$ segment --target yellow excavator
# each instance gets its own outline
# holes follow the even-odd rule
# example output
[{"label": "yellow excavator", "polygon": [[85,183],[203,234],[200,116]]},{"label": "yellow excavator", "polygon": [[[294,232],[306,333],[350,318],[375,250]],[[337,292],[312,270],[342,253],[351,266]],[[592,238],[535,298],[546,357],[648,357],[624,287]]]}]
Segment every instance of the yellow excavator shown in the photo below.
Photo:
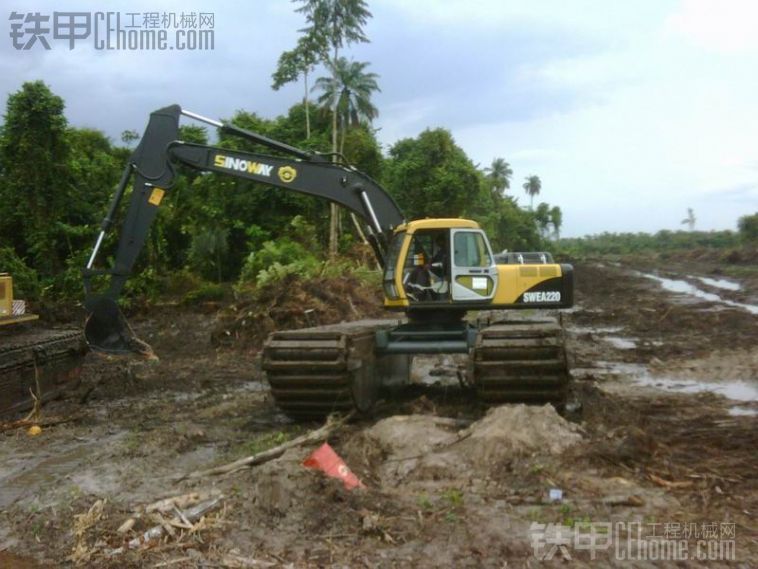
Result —
[{"label": "yellow excavator", "polygon": [[[228,123],[213,120],[173,105],[153,112],[144,134],[125,169],[84,272],[87,316],[85,335],[91,349],[112,354],[144,353],[150,348],[134,336],[116,302],[142,248],[155,215],[175,181],[177,164],[257,182],[323,198],[347,208],[363,222],[368,240],[383,271],[384,307],[405,314],[401,318],[359,321],[272,333],[265,343],[261,361],[276,404],[292,418],[311,418],[346,410],[371,411],[383,387],[407,384],[413,355],[458,353],[470,356],[466,379],[485,403],[521,402],[552,403],[560,408],[566,401],[569,376],[562,329],[556,319],[467,318],[467,312],[498,314],[504,309],[563,309],[573,305],[573,271],[571,265],[554,263],[549,253],[529,252],[494,255],[486,234],[475,221],[463,219],[432,219],[406,220],[392,196],[373,179],[349,166],[332,162],[332,156],[305,151]],[[182,116],[197,120],[275,151],[276,155],[233,150],[179,140],[179,123]],[[132,177],[133,187],[112,269],[94,269],[96,258]],[[96,294],[91,280],[99,274],[109,276],[109,288]]]},{"label": "yellow excavator", "polygon": [[14,297],[13,277],[9,274],[0,272],[0,417],[31,407],[33,403],[32,393],[42,402],[59,395],[64,389],[72,386],[78,381],[87,348],[80,330],[58,330],[36,325],[38,315],[29,313],[25,301]]}]

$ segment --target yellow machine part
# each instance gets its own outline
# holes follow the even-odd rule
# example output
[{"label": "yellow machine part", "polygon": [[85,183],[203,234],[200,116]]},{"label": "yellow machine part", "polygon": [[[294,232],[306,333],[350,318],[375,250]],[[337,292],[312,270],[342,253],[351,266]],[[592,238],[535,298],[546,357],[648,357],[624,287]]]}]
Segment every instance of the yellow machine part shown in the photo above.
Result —
[{"label": "yellow machine part", "polygon": [[12,277],[5,273],[0,273],[0,325],[14,324],[38,319],[38,315],[26,314],[14,315],[13,310],[14,302]]},{"label": "yellow machine part", "polygon": [[496,265],[498,272],[498,286],[492,302],[493,305],[513,305],[521,295],[543,282],[552,279],[562,277],[562,272],[560,264],[536,264],[532,265]]},{"label": "yellow machine part", "polygon": [[[515,264],[513,265],[496,265],[498,272],[498,285],[493,299],[487,304],[492,307],[514,305],[521,295],[543,282],[551,279],[563,277],[560,264]],[[400,264],[406,259],[413,235],[416,231],[424,229],[454,229],[463,228],[480,229],[479,224],[473,220],[450,218],[414,220],[396,228],[396,233],[405,232],[405,237],[398,258]],[[402,281],[403,272],[399,266],[395,273],[395,285],[399,295],[399,299],[392,299],[385,297],[384,304],[386,308],[405,308],[411,305],[405,293]]]}]

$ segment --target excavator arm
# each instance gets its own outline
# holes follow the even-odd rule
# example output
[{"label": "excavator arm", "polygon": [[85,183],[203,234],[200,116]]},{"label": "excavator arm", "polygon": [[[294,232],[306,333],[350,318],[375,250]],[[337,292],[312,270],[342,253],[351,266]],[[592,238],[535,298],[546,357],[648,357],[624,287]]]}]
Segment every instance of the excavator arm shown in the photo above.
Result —
[{"label": "excavator arm", "polygon": [[[122,175],[83,275],[86,295],[85,306],[89,315],[85,331],[90,347],[109,353],[145,352],[147,347],[135,338],[117,306],[116,302],[143,247],[162,200],[171,190],[177,176],[176,165],[181,164],[203,171],[209,171],[267,184],[288,190],[323,198],[342,205],[362,219],[366,225],[366,235],[379,262],[383,267],[388,241],[393,229],[404,222],[403,215],[393,198],[370,177],[352,168],[331,162],[323,155],[302,150],[230,124],[209,119],[172,105],[151,113],[147,128]],[[187,116],[276,151],[285,156],[275,156],[178,141],[180,116]],[[113,227],[116,214],[132,178],[133,187],[128,208],[123,222],[113,267],[109,269],[94,269],[94,264],[105,237]],[[110,275],[107,291],[97,294],[93,291],[92,278],[98,275]]]}]

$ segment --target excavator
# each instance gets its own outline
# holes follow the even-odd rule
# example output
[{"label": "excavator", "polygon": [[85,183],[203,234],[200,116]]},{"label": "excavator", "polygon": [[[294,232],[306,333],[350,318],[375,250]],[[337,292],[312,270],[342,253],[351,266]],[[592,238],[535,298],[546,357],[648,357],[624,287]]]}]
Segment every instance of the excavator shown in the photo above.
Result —
[{"label": "excavator", "polygon": [[[346,208],[365,226],[365,235],[383,271],[384,308],[401,313],[398,318],[355,321],[272,333],[264,343],[261,361],[275,404],[294,419],[319,418],[336,411],[370,412],[384,389],[408,384],[413,356],[421,354],[468,354],[465,378],[486,405],[509,402],[550,403],[562,408],[567,398],[569,375],[562,326],[554,319],[496,317],[511,309],[561,309],[573,306],[573,269],[569,264],[556,264],[548,253],[509,253],[496,259],[487,236],[475,221],[455,218],[407,220],[391,195],[373,179],[346,164],[333,161],[334,156],[305,151],[226,122],[217,121],[172,105],[153,112],[143,135],[123,173],[83,273],[88,317],[84,334],[91,349],[111,354],[146,353],[151,349],[133,333],[116,303],[162,202],[177,178],[177,165],[261,183],[329,200]],[[180,141],[179,118],[188,117],[276,152],[269,154],[236,150]],[[123,220],[113,266],[102,270],[93,267],[132,178],[131,198]],[[105,274],[108,288],[95,293],[92,279]]]},{"label": "excavator", "polygon": [[14,297],[13,276],[6,273],[0,273],[0,418],[33,406],[35,398],[41,402],[50,400],[78,382],[87,348],[80,330],[55,329],[38,325],[38,315],[27,312],[26,301]]}]

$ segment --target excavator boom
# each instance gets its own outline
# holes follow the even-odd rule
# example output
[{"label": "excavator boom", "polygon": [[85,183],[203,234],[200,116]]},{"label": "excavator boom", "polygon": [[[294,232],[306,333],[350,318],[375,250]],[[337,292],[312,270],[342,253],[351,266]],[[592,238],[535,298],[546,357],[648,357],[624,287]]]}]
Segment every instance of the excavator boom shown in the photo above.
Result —
[{"label": "excavator boom", "polygon": [[[89,315],[84,334],[93,349],[111,354],[149,353],[149,346],[137,340],[123,316],[116,302],[143,246],[161,203],[174,184],[177,163],[203,171],[215,172],[247,180],[259,182],[318,197],[340,204],[361,218],[366,223],[366,234],[380,265],[384,265],[385,253],[393,228],[405,220],[394,199],[370,177],[347,166],[331,162],[324,155],[308,152],[232,125],[206,118],[173,105],[153,112],[143,136],[123,173],[87,265],[83,272],[86,296],[85,305]],[[183,142],[179,140],[179,122],[182,115],[199,120],[254,143],[268,147],[283,156],[277,156]],[[114,264],[109,270],[93,269],[95,261],[105,236],[112,226],[120,204],[132,179],[133,185],[130,201],[122,227]],[[110,277],[109,287],[102,293],[94,293],[91,278],[104,274]]]}]

